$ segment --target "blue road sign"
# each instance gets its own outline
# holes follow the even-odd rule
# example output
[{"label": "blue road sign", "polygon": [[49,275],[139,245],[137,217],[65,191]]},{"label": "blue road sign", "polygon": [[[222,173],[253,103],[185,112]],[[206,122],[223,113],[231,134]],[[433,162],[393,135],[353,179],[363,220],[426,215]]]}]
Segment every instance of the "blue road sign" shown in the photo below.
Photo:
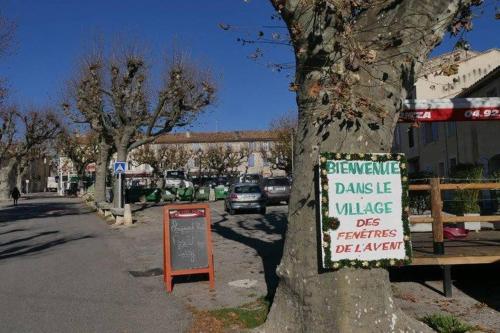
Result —
[{"label": "blue road sign", "polygon": [[114,163],[114,173],[117,174],[125,173],[126,169],[126,162],[122,162],[118,161]]}]

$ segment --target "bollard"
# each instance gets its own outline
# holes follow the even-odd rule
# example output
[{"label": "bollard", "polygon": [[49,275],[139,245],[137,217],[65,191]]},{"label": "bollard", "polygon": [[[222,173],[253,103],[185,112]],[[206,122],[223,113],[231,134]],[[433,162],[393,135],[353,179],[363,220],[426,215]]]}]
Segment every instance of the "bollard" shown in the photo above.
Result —
[{"label": "bollard", "polygon": [[130,204],[125,204],[124,207],[124,217],[123,215],[124,220],[124,224],[127,225],[132,225],[133,223],[132,215],[131,211],[131,207]]}]

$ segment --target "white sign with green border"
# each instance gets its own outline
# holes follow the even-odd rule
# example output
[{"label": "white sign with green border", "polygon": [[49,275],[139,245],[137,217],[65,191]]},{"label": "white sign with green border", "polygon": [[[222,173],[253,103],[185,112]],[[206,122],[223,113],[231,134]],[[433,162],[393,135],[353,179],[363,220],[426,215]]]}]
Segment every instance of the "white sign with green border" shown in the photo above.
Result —
[{"label": "white sign with green border", "polygon": [[411,252],[410,232],[408,222],[408,176],[406,159],[403,154],[357,154],[324,152],[320,154],[320,203],[321,247],[323,268],[336,269],[344,266],[368,268],[410,264]]}]

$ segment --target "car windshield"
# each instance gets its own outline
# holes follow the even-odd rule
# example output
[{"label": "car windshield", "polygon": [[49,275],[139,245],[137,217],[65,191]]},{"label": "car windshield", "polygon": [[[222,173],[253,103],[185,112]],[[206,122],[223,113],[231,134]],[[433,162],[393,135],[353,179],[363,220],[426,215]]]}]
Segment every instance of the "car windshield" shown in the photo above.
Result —
[{"label": "car windshield", "polygon": [[229,181],[228,180],[226,177],[220,177],[217,179],[217,183],[220,184],[224,185],[225,184]]},{"label": "car windshield", "polygon": [[288,179],[284,178],[277,178],[273,179],[268,179],[267,182],[267,186],[289,186],[289,182]]},{"label": "car windshield", "polygon": [[167,171],[167,178],[178,179],[184,179],[184,172],[182,171]]},{"label": "car windshield", "polygon": [[237,186],[236,188],[235,186],[234,192],[239,194],[248,193],[261,193],[259,186]]},{"label": "car windshield", "polygon": [[243,178],[244,182],[258,183],[259,181],[259,176],[257,175],[245,175]]}]

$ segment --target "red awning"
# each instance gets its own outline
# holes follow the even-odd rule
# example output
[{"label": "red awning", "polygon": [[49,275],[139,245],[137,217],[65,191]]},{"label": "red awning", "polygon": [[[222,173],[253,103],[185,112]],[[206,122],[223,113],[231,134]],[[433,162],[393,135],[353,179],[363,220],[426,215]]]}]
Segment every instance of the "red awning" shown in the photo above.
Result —
[{"label": "red awning", "polygon": [[429,122],[452,121],[475,121],[500,120],[500,98],[496,97],[490,98],[464,98],[442,99],[418,100],[405,100],[403,104],[403,110],[400,114],[399,122]]}]

